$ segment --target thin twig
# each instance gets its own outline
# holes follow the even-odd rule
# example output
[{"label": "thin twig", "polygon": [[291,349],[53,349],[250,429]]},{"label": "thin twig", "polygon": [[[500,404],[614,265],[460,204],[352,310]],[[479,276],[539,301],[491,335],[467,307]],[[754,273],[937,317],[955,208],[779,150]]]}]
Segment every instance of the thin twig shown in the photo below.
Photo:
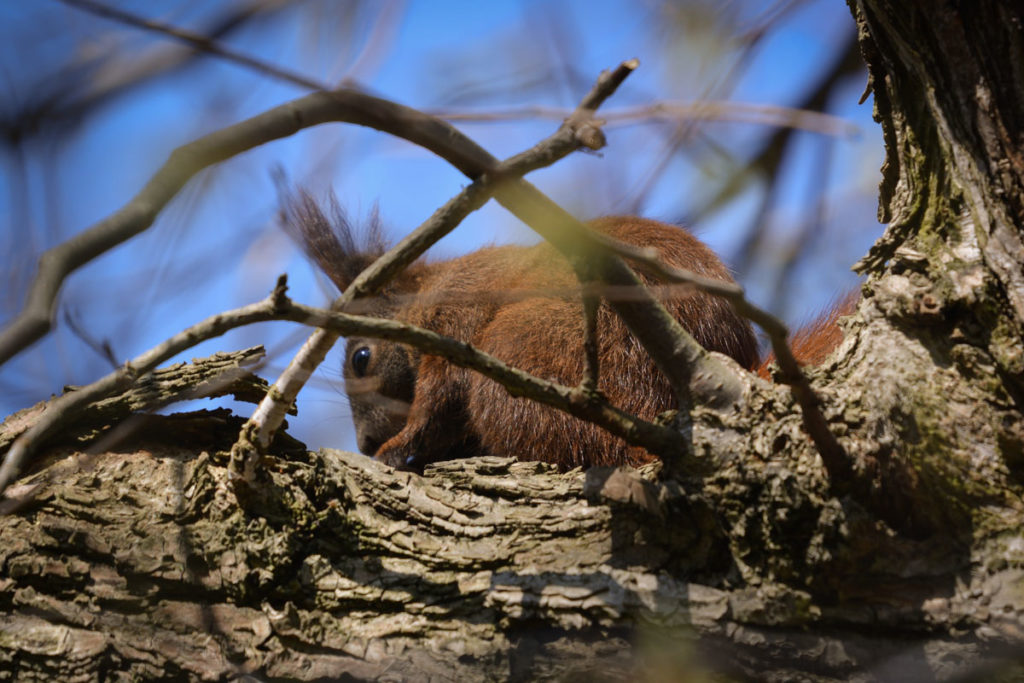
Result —
[{"label": "thin twig", "polygon": [[331,330],[342,336],[358,335],[385,339],[414,346],[429,354],[443,357],[457,365],[474,370],[499,383],[513,396],[528,398],[562,410],[598,426],[670,462],[685,452],[685,445],[680,434],[673,429],[653,424],[622,411],[601,398],[586,394],[577,387],[570,387],[535,377],[461,341],[394,320],[349,315],[335,311],[328,311],[286,301],[279,311],[280,318]]},{"label": "thin twig", "polygon": [[500,163],[472,142],[474,149],[490,158],[486,168],[478,173],[463,171],[478,182],[468,187],[439,210],[426,222],[403,239],[356,278],[339,300],[342,306],[376,292],[399,272],[418,258],[433,244],[451,231],[466,214],[458,217],[460,201],[484,203],[500,182],[511,182],[531,171],[550,165],[587,143],[582,138],[592,141],[592,132],[581,133],[581,128],[591,127],[591,116],[582,112],[592,112],[603,103],[638,65],[637,60],[629,60],[613,71],[602,73],[594,87],[582,100],[579,107],[554,134],[523,152],[517,154]]},{"label": "thin twig", "polygon": [[[167,161],[132,200],[118,211],[41,256],[38,271],[22,311],[0,334],[0,365],[49,332],[59,290],[67,275],[96,257],[148,228],[159,212],[193,175],[202,169],[270,141],[286,137],[311,126],[334,121],[366,126],[404,138],[437,154],[473,180],[500,167],[497,160],[449,124],[404,106],[359,92],[341,89],[327,93],[313,93],[203,137],[174,150]],[[529,150],[508,160],[503,172],[515,175],[543,166],[581,144],[578,125],[563,125],[544,147],[545,155]],[[616,86],[637,64],[634,59],[603,75],[584,101],[591,108],[609,96]],[[579,222],[575,222],[574,232],[584,231]]]},{"label": "thin twig", "polygon": [[739,378],[732,368],[707,352],[642,284],[637,275],[600,240],[598,235],[528,183],[521,180],[503,188],[494,195],[498,201],[542,236],[567,258],[578,274],[585,278],[587,272],[596,272],[604,284],[619,288],[636,288],[637,300],[610,300],[609,304],[669,381],[679,405],[684,407],[694,401],[720,409],[736,405],[745,391]]},{"label": "thin twig", "polygon": [[143,18],[129,12],[90,0],[57,0],[66,5],[134,27],[161,34],[188,45],[201,52],[212,54],[276,79],[291,83],[306,89],[317,91],[327,91],[331,89],[329,85],[316,81],[296,72],[281,68],[222,46],[208,37],[160,22]]},{"label": "thin twig", "polygon": [[346,122],[375,128],[409,140],[432,151],[475,178],[491,166],[491,157],[448,124],[400,105],[351,90],[340,90],[327,93],[313,93],[177,148],[137,195],[118,211],[41,255],[38,270],[22,312],[0,332],[0,366],[50,331],[58,294],[64,280],[71,272],[148,228],[161,210],[181,189],[188,180],[202,169],[273,140],[289,136],[303,129],[331,121]]},{"label": "thin twig", "polygon": [[[797,129],[829,136],[854,137],[862,132],[856,124],[837,116],[811,110],[762,104],[710,100],[689,103],[665,101],[638,106],[602,111],[602,119],[607,129],[658,120],[682,123],[700,121],[731,123],[741,123]],[[558,107],[529,106],[476,112],[455,110],[427,109],[427,113],[449,121],[474,122],[479,123],[517,121],[532,119],[564,119],[571,111]]]},{"label": "thin twig", "polygon": [[[283,422],[286,412],[314,371],[322,362],[339,337],[336,331],[318,328],[310,335],[243,426],[231,452],[229,472],[236,487],[246,486],[254,482],[259,476],[258,462]],[[502,180],[498,178],[483,178],[469,185],[437,211],[425,222],[360,274],[332,306],[334,310],[343,310],[359,296],[371,296],[404,267],[416,259],[435,241],[452,230],[467,215],[481,206],[491,197],[494,186]]]}]

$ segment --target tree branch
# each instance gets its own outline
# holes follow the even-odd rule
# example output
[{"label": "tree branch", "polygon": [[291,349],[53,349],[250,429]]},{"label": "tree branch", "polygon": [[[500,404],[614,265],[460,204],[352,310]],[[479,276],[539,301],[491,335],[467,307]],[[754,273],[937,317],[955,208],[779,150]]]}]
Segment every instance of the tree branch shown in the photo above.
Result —
[{"label": "tree branch", "polygon": [[494,195],[498,201],[537,232],[568,258],[574,269],[585,279],[589,268],[593,268],[603,282],[614,287],[636,288],[637,298],[609,300],[609,304],[649,354],[658,368],[668,378],[681,410],[695,401],[721,410],[735,405],[742,397],[743,387],[734,369],[705,350],[692,337],[643,286],[636,274],[602,242],[595,233],[527,182],[520,180],[503,188]]},{"label": "tree branch", "polygon": [[[337,336],[364,335],[414,345],[427,353],[443,357],[458,365],[472,369],[502,384],[512,395],[525,397],[560,409],[597,425],[668,460],[683,452],[682,437],[674,430],[639,419],[594,396],[575,388],[534,377],[462,342],[424,329],[391,320],[358,316],[296,304],[285,295],[285,279],[282,275],[274,292],[260,302],[212,316],[192,326],[150,350],[94,383],[63,395],[52,402],[41,417],[15,440],[0,467],[0,494],[14,481],[44,441],[69,420],[74,419],[95,402],[129,388],[141,377],[152,371],[162,362],[203,341],[219,336],[232,329],[258,322],[287,320],[320,328]],[[254,476],[251,464],[239,463],[251,469],[245,476]]]},{"label": "tree branch", "polygon": [[[601,76],[576,113],[548,141],[509,160],[504,168],[490,154],[448,124],[404,106],[350,90],[314,93],[178,148],[138,195],[124,208],[65,243],[44,253],[25,308],[0,336],[0,364],[48,331],[59,288],[68,273],[148,227],[162,208],[198,170],[262,144],[292,134],[304,128],[330,121],[344,121],[392,133],[433,151],[474,180],[488,173],[524,173],[584,144],[597,145],[593,127],[588,124],[590,111],[603,102],[638,64],[634,59]],[[703,350],[642,286],[635,274],[582,224],[524,180],[504,182],[495,197],[563,253],[578,272],[592,262],[604,283],[621,287],[637,287],[639,301],[609,301],[672,384],[681,408],[693,399],[719,408],[736,403],[743,390],[733,371]],[[403,257],[393,261],[384,260],[351,286],[352,295],[343,296],[342,303],[374,290],[425,249],[429,241],[401,243]],[[327,342],[318,339],[316,356]]]}]

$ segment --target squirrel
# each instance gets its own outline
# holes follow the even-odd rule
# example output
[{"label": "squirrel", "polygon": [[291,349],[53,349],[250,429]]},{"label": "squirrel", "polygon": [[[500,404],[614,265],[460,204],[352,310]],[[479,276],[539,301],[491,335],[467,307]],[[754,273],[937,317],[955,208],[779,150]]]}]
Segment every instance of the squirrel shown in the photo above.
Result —
[{"label": "squirrel", "polygon": [[[345,349],[343,373],[360,451],[395,467],[416,470],[438,460],[489,454],[547,461],[565,469],[601,465],[638,465],[655,460],[650,454],[589,423],[539,403],[513,397],[493,380],[402,344],[372,338],[349,337]],[[456,258],[437,262],[417,261],[395,278],[360,313],[402,321],[462,340],[514,367],[573,387],[584,376],[583,317],[578,281],[564,258],[545,242],[534,246],[486,247]],[[618,317],[603,301],[597,312],[600,368],[598,390],[613,404],[647,421],[675,406],[668,381]],[[359,272],[386,250],[378,222],[373,219],[369,236],[358,246],[352,227],[332,197],[332,221],[309,195],[302,193],[284,200],[281,215],[285,229],[342,292]],[[664,306],[705,349],[729,355],[746,369],[767,377],[770,359],[760,360],[753,328],[722,299],[700,291],[663,288],[656,294]],[[655,248],[665,264],[731,283],[728,270],[713,251],[683,228],[635,216],[610,216],[588,222],[589,227],[628,244]],[[794,352],[800,362],[818,363],[843,338],[837,324],[838,309],[795,336]],[[646,286],[664,284],[641,266],[634,269]]]}]

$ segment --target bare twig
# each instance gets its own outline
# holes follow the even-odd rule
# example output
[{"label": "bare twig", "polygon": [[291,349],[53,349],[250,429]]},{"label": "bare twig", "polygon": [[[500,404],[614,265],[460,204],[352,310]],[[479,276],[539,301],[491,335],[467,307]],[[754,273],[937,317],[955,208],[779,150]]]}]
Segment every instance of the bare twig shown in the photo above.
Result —
[{"label": "bare twig", "polygon": [[[398,104],[355,91],[343,90],[308,95],[177,148],[141,191],[123,208],[64,243],[45,252],[40,258],[39,269],[22,311],[0,334],[0,365],[50,331],[58,292],[66,276],[99,255],[148,228],[158,213],[193,175],[202,169],[270,141],[288,136],[302,129],[331,121],[346,122],[373,128],[404,138],[433,152],[473,179],[498,169],[497,160],[447,123]],[[579,125],[563,125],[544,147],[544,155],[530,150],[508,160],[505,173],[521,174],[549,163],[567,150],[577,149],[581,143]],[[636,65],[634,61],[625,63],[613,72],[604,74],[584,101],[585,106],[603,101]],[[592,135],[583,135],[583,142],[591,141]]]},{"label": "bare twig", "polygon": [[276,79],[316,91],[330,91],[330,86],[311,79],[301,74],[284,69],[232,50],[223,46],[204,35],[177,28],[168,24],[143,18],[126,11],[91,0],[57,0],[67,5],[134,27],[161,34],[186,44],[201,52],[212,54]]},{"label": "bare twig", "polygon": [[[830,136],[849,137],[858,135],[861,131],[858,126],[841,117],[807,109],[738,102],[709,100],[689,103],[665,101],[639,106],[604,111],[601,115],[607,129],[652,121],[691,122],[701,121],[750,124],[802,130]],[[425,110],[430,114],[449,121],[482,122],[499,122],[529,119],[563,119],[571,113],[567,108],[530,106],[480,112],[433,109]]]},{"label": "bare twig", "polygon": [[304,306],[285,300],[278,310],[279,319],[284,319],[331,330],[341,336],[357,335],[381,338],[414,346],[429,354],[443,357],[457,365],[474,370],[498,382],[513,396],[528,398],[557,408],[597,425],[630,442],[641,446],[668,461],[678,458],[685,453],[685,445],[680,434],[673,429],[653,424],[624,412],[604,400],[587,394],[578,387],[573,388],[535,377],[524,371],[512,367],[464,342],[394,320],[356,316]]},{"label": "bare twig", "polygon": [[[409,140],[434,152],[468,174],[478,177],[490,166],[491,157],[449,125],[403,106],[351,90],[341,90],[328,93],[314,93],[203,137],[176,149],[167,161],[132,200],[118,211],[41,255],[38,271],[22,311],[0,334],[0,365],[49,332],[60,287],[67,275],[96,257],[148,228],[157,215],[193,175],[207,167],[270,141],[286,137],[306,128],[331,121],[342,121],[375,128]],[[573,141],[566,139],[561,144],[572,145]]]},{"label": "bare twig", "polygon": [[735,405],[742,397],[743,387],[734,370],[704,350],[643,286],[636,274],[610,250],[599,236],[524,180],[502,188],[495,196],[498,201],[530,226],[569,259],[571,265],[586,278],[587,268],[594,268],[603,283],[620,288],[636,288],[638,300],[610,300],[609,304],[648,353],[658,368],[668,379],[680,406],[686,406],[695,401],[720,409]]},{"label": "bare twig", "polygon": [[[232,449],[229,469],[236,486],[244,486],[253,482],[258,476],[258,464],[260,455],[265,452],[283,421],[288,408],[337,340],[339,335],[335,330],[317,329],[304,343],[266,395],[240,432],[238,440]],[[437,211],[424,223],[360,274],[332,306],[333,310],[343,310],[359,296],[369,296],[375,293],[392,277],[417,258],[435,241],[452,230],[467,215],[481,206],[490,198],[498,178],[485,178],[472,183]]]},{"label": "bare twig", "polygon": [[[69,273],[95,257],[147,228],[161,209],[197,171],[269,141],[290,135],[301,129],[330,121],[344,121],[392,133],[433,151],[474,180],[488,174],[517,175],[536,168],[583,144],[593,146],[602,142],[589,115],[637,65],[633,60],[602,76],[576,112],[540,150],[530,150],[500,165],[493,156],[447,123],[395,103],[347,89],[311,94],[178,148],[133,200],[119,211],[69,241],[44,253],[24,310],[0,336],[0,364],[50,330],[52,313],[60,285]],[[673,386],[680,406],[686,406],[691,398],[719,407],[735,404],[743,390],[733,371],[709,355],[641,285],[635,274],[590,230],[524,180],[504,180],[494,192],[498,201],[538,232],[568,258],[578,273],[593,266],[604,283],[617,287],[638,287],[640,301],[609,301]],[[421,252],[419,243],[411,244],[424,235],[412,236],[400,245],[402,256],[391,261],[387,255],[352,284],[342,301],[370,293]]]},{"label": "bare twig", "polygon": [[[499,181],[511,182],[531,171],[551,164],[593,140],[591,115],[639,64],[631,59],[619,66],[615,71],[603,73],[594,87],[582,100],[579,107],[554,134],[527,150],[515,155],[500,163],[468,139],[463,138],[492,161],[477,173],[464,170],[467,175],[479,181],[478,186],[491,186],[489,191],[495,191]],[[354,280],[342,297],[342,305],[376,292],[397,273],[424,253],[429,247],[455,227],[460,220],[453,216],[457,198],[471,192],[472,185],[432,216],[430,220],[411,233]]]},{"label": "bare twig", "polygon": [[66,309],[64,312],[64,320],[71,332],[76,336],[87,346],[106,361],[110,366],[116,368],[118,363],[115,353],[109,340],[105,340],[101,341],[92,337],[78,322],[75,315]]}]

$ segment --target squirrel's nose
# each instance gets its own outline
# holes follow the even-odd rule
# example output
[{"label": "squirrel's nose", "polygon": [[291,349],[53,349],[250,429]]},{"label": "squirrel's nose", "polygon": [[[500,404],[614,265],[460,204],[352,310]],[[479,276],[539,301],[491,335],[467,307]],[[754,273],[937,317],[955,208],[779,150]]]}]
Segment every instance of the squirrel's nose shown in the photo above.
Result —
[{"label": "squirrel's nose", "polygon": [[357,436],[357,445],[360,452],[366,455],[371,456],[375,455],[382,443],[383,442],[367,434],[362,434]]}]

